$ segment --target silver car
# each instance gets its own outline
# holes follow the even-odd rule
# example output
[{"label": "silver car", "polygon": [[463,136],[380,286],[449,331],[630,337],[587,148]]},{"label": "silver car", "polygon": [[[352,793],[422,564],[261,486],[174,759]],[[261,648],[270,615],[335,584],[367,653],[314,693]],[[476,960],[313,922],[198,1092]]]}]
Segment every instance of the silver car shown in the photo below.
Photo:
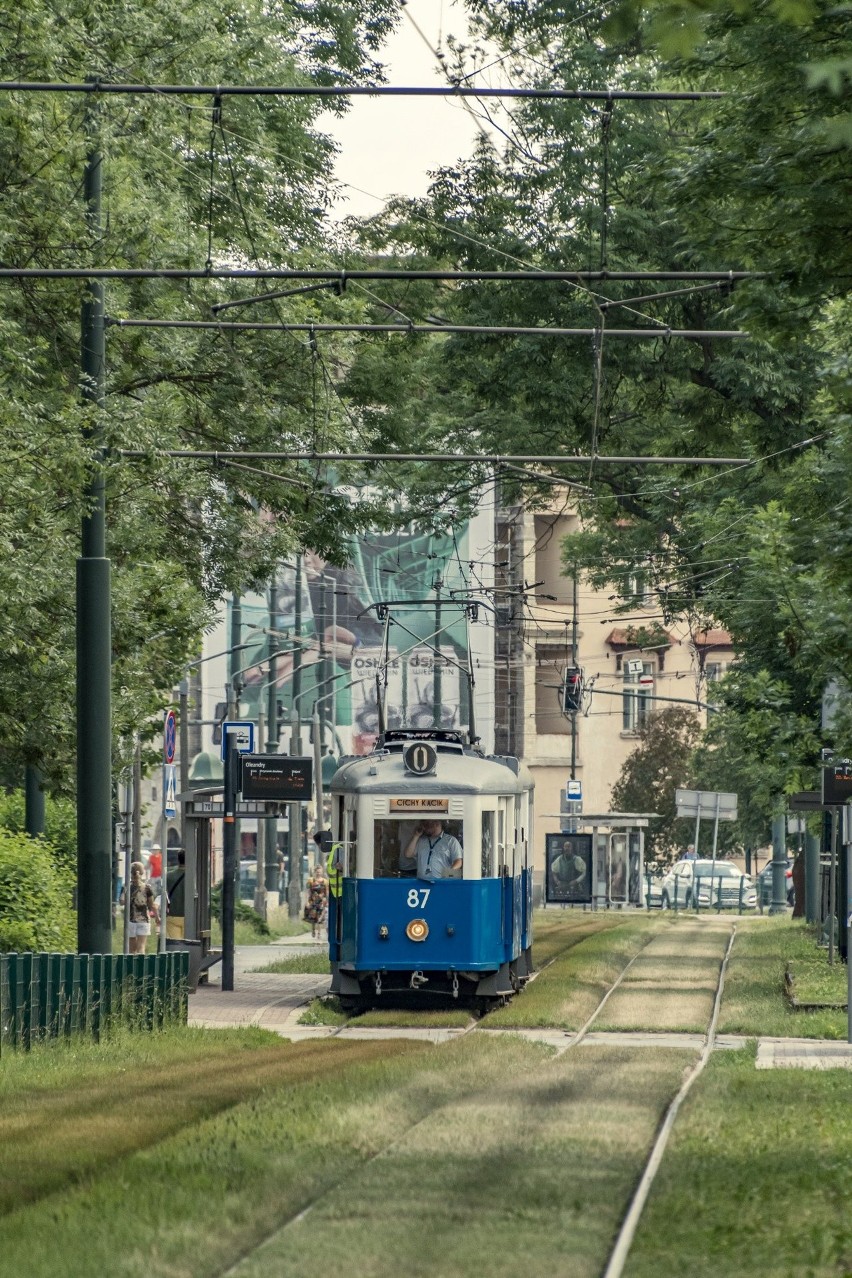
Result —
[{"label": "silver car", "polygon": [[683,860],[676,863],[664,877],[662,884],[662,908],[741,908],[752,909],[757,907],[757,892],[752,879],[742,873],[738,867],[728,861],[694,860]]}]

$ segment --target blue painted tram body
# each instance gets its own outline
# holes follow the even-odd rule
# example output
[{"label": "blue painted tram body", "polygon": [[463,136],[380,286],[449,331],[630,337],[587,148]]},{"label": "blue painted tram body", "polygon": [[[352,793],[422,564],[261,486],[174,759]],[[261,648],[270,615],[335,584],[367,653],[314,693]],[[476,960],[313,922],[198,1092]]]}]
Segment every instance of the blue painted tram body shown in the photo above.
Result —
[{"label": "blue painted tram body", "polygon": [[[342,871],[340,896],[330,895],[329,947],[332,975],[331,990],[345,1003],[374,1003],[393,991],[416,990],[484,1001],[502,1000],[521,988],[532,972],[532,782],[528,772],[514,757],[486,756],[457,731],[387,730],[370,755],[343,760],[331,783],[332,831]],[[462,866],[448,877],[428,881],[400,868],[400,855],[422,820],[439,820],[462,846]]]}]

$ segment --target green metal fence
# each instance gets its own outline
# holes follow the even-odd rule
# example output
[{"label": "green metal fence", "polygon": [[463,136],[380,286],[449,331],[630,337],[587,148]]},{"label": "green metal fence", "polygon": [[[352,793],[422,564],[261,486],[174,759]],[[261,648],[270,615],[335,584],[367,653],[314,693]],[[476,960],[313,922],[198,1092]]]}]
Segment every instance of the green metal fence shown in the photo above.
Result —
[{"label": "green metal fence", "polygon": [[44,1039],[83,1034],[99,1039],[111,1025],[124,1024],[142,1029],[159,1028],[167,1024],[186,1023],[189,953],[174,950],[165,954],[141,955],[103,955],[44,953],[0,954],[0,1052],[12,1048],[27,1048]]}]

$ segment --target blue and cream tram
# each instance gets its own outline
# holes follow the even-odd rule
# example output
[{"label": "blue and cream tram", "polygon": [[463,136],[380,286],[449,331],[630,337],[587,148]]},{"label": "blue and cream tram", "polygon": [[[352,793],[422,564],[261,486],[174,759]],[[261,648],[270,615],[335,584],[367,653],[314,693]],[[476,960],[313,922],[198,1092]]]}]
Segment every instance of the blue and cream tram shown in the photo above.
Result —
[{"label": "blue and cream tram", "polygon": [[[384,732],[371,755],[343,760],[331,783],[333,836],[340,875],[330,895],[329,940],[333,992],[349,1007],[374,1003],[390,992],[416,990],[478,1000],[483,1008],[515,993],[531,974],[532,912],[532,782],[528,772],[515,758],[486,756],[459,731],[397,729]],[[417,862],[416,851],[423,826],[438,838],[438,822],[455,861],[436,873],[424,851]]]}]

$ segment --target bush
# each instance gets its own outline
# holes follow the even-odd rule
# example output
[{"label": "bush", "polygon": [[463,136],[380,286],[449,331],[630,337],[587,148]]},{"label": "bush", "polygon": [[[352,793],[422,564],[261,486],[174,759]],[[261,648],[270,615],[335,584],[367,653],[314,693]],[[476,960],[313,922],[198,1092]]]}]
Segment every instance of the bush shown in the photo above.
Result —
[{"label": "bush", "polygon": [[56,849],[44,839],[33,839],[24,834],[0,829],[0,951],[20,950],[69,951],[76,947],[76,923],[71,898],[74,880],[71,872],[58,862]]},{"label": "bush", "polygon": [[[68,869],[76,870],[76,811],[74,803],[66,798],[55,798],[47,793],[45,797],[45,837],[57,862]],[[8,791],[0,791],[0,826],[16,834],[23,834],[25,830],[25,796],[22,788]]]},{"label": "bush", "polygon": [[[259,936],[269,937],[273,934],[266,921],[246,902],[240,899],[235,899],[234,922],[246,924]],[[211,892],[211,912],[221,925],[222,909],[222,891],[220,882]]]}]

